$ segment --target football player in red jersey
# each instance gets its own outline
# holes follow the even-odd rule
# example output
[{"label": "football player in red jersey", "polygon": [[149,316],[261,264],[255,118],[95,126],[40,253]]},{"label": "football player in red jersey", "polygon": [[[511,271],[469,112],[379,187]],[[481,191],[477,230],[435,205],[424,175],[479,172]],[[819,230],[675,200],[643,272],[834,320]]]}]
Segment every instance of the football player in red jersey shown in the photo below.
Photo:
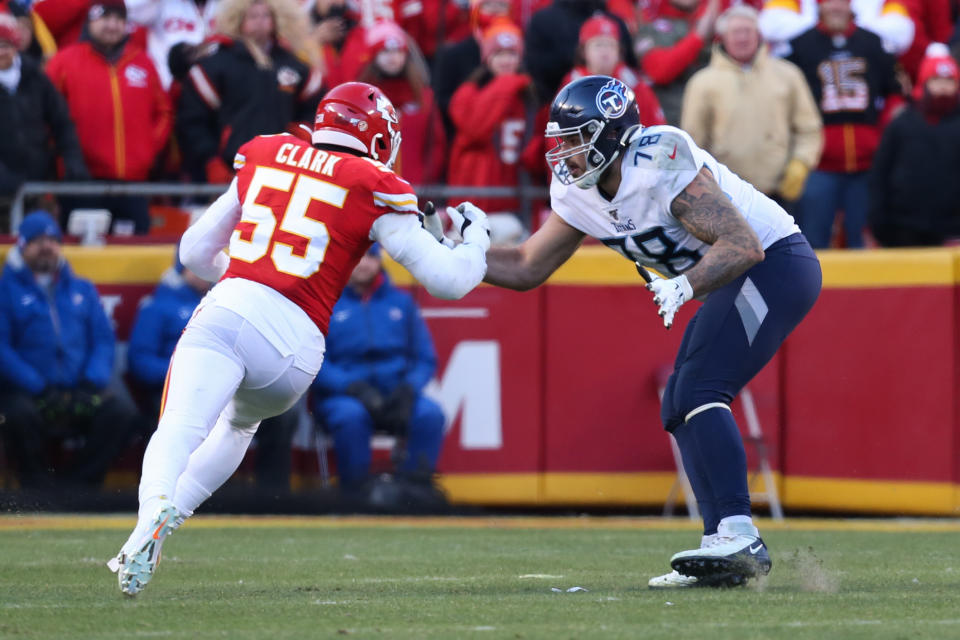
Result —
[{"label": "football player in red jersey", "polygon": [[290,135],[260,136],[240,147],[235,160],[237,175],[227,190],[182,237],[179,254],[184,265],[205,279],[218,281],[197,308],[178,343],[169,368],[159,424],[145,451],[139,494],[140,506],[137,526],[109,566],[118,573],[121,592],[133,596],[143,589],[155,570],[163,539],[235,472],[261,420],[285,412],[307,390],[322,364],[329,315],[355,265],[375,241],[437,297],[459,299],[483,279],[489,231],[484,213],[468,202],[447,211],[461,227],[464,243],[452,249],[421,228],[416,196],[409,184],[390,170],[401,141],[395,108],[378,88],[364,83],[346,83],[331,90],[318,107],[311,144]]}]

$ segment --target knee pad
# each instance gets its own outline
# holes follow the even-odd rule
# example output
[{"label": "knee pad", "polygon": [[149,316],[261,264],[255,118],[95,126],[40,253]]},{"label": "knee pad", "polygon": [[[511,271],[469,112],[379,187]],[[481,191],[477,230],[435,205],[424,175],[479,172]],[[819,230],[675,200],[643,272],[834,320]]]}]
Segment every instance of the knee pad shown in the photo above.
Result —
[{"label": "knee pad", "polygon": [[728,411],[732,411],[728,404],[720,402],[713,402],[698,406],[687,413],[684,417],[683,423],[686,423],[696,416],[708,410],[715,408],[720,408],[725,409]]},{"label": "knee pad", "polygon": [[662,419],[666,430],[671,432],[680,425],[685,423],[697,414],[710,408],[721,407],[730,410],[731,397],[722,391],[699,388],[692,382],[685,381],[683,377],[673,374],[665,390],[662,406]]}]

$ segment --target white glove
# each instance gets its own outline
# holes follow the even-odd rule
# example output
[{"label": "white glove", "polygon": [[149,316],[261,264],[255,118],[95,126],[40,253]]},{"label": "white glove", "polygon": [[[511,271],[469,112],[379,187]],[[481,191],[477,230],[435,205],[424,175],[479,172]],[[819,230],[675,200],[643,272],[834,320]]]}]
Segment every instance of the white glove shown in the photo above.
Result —
[{"label": "white glove", "polygon": [[664,319],[664,324],[667,329],[671,328],[675,314],[683,303],[693,298],[693,291],[686,276],[682,275],[667,280],[653,275],[652,281],[646,285],[646,288],[654,293],[653,303],[660,305],[658,314]]},{"label": "white glove", "polygon": [[419,214],[420,220],[423,227],[428,232],[439,242],[445,246],[452,248],[457,245],[454,241],[445,237],[443,227],[443,222],[438,214],[432,201],[427,201],[424,207],[424,211]]},{"label": "white glove", "polygon": [[464,202],[455,207],[447,207],[446,211],[453,223],[454,227],[458,229],[465,242],[480,247],[484,253],[490,248],[490,226],[486,214],[483,210],[469,202]]}]

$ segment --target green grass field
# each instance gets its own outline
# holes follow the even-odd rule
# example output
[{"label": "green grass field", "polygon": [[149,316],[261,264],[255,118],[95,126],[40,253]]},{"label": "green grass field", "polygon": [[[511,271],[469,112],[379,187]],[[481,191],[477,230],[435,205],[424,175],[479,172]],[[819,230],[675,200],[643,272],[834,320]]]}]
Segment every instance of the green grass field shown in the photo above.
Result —
[{"label": "green grass field", "polygon": [[[196,518],[167,540],[160,569],[147,589],[135,599],[124,598],[104,563],[120,547],[134,521],[130,518],[44,517],[0,517],[0,638],[327,638],[712,638],[960,638],[960,521],[787,521],[786,525],[759,523],[774,560],[774,570],[765,581],[746,588],[726,590],[651,591],[645,586],[649,576],[666,572],[670,555],[699,541],[698,531],[682,520],[614,518],[475,519],[423,520],[307,518]],[[589,591],[567,593],[575,585]]]}]

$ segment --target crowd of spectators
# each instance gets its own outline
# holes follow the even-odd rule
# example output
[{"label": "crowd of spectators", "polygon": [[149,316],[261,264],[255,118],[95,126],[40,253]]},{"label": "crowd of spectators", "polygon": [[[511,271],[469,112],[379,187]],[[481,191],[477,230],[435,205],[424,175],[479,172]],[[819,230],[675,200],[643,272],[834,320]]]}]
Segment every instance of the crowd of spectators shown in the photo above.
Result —
[{"label": "crowd of spectators", "polygon": [[[165,180],[220,183],[230,180],[235,149],[252,136],[310,127],[316,103],[330,87],[360,79],[380,86],[400,111],[403,140],[398,169],[412,183],[501,188],[546,183],[542,134],[550,100],[562,84],[585,74],[610,74],[633,86],[645,126],[666,123],[687,128],[696,141],[793,213],[815,247],[942,243],[955,237],[960,208],[944,198],[932,209],[919,205],[932,199],[925,185],[949,183],[958,162],[948,150],[912,149],[925,159],[923,189],[907,177],[909,148],[881,140],[917,118],[935,129],[929,140],[947,140],[957,118],[955,66],[931,65],[936,100],[919,77],[932,42],[939,60],[960,48],[956,0],[370,0],[0,0],[0,103],[0,176],[0,196],[11,197],[25,180]],[[103,208],[113,213],[113,232],[148,233],[150,222],[144,197],[61,198],[61,223],[72,208]],[[518,198],[479,199],[491,213],[517,214]],[[883,148],[883,167],[872,168],[879,147]],[[923,226],[923,232],[896,235],[910,226]],[[523,221],[535,227],[536,215]]]}]

